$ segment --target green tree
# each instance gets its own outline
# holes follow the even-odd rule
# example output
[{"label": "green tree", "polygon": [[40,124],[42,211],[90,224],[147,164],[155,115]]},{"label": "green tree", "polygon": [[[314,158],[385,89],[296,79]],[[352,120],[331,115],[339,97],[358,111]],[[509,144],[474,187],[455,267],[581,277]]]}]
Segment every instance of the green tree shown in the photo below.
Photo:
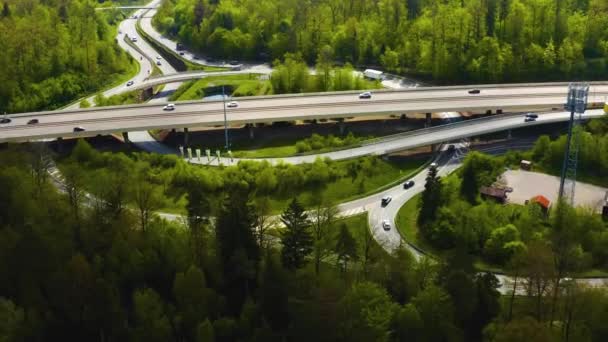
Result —
[{"label": "green tree", "polygon": [[206,319],[208,314],[207,310],[209,301],[209,295],[206,286],[204,275],[196,266],[190,266],[186,273],[176,273],[175,280],[173,286],[173,293],[177,303],[178,316],[176,320],[179,322],[180,330],[186,339],[193,339],[197,336],[198,324]]},{"label": "green tree", "polygon": [[431,166],[426,177],[425,190],[423,191],[419,206],[420,206],[420,212],[418,216],[418,224],[422,227],[436,219],[438,207],[439,208],[442,202],[441,196],[442,186],[441,180],[438,175],[438,171],[435,166]]},{"label": "green tree", "polygon": [[393,318],[398,309],[397,305],[391,301],[386,291],[376,284],[364,282],[354,285],[344,296],[340,302],[340,325],[338,328],[341,336],[341,340],[348,341],[388,341],[390,334],[390,325]]},{"label": "green tree", "polygon": [[282,264],[287,268],[293,270],[300,268],[305,264],[305,259],[313,250],[314,241],[308,229],[310,222],[307,213],[295,197],[290,203],[288,207],[281,216],[281,220],[286,228],[281,238],[281,243],[283,247],[281,253]]},{"label": "green tree", "polygon": [[135,292],[133,300],[134,304],[135,322],[136,325],[133,338],[137,341],[166,341],[171,340],[171,326],[165,312],[162,301],[158,294],[153,289],[143,289]]},{"label": "green tree", "polygon": [[274,331],[283,331],[287,328],[289,321],[288,309],[287,274],[283,269],[279,260],[270,252],[266,256],[264,262],[264,267],[261,274],[261,281],[259,293],[259,299],[261,311],[266,321]]},{"label": "green tree", "polygon": [[337,262],[339,267],[344,274],[347,270],[348,262],[352,260],[355,261],[358,259],[357,244],[355,240],[351,234],[347,226],[343,223],[340,227],[340,230],[337,237],[335,249],[337,257]]},{"label": "green tree", "polygon": [[216,236],[219,259],[222,267],[225,283],[222,289],[227,298],[228,305],[230,312],[236,313],[240,312],[241,308],[247,297],[251,295],[255,289],[258,265],[260,258],[259,248],[254,233],[256,221],[254,206],[249,202],[249,195],[246,190],[234,188],[224,200],[217,216],[216,229]]},{"label": "green tree", "polygon": [[198,324],[197,329],[196,342],[215,342],[215,338],[214,333],[213,326],[209,320],[210,319],[206,319],[206,320]]}]

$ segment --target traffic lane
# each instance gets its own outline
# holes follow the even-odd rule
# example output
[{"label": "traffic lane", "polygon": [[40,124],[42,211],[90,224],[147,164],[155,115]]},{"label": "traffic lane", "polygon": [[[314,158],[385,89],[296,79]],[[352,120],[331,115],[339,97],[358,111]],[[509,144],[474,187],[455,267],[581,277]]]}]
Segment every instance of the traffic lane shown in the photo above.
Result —
[{"label": "traffic lane", "polygon": [[[453,98],[439,98],[429,101],[422,99],[409,100],[405,99],[366,101],[351,100],[347,102],[322,100],[312,98],[307,102],[302,102],[302,98],[267,99],[259,101],[257,107],[252,103],[239,102],[239,108],[228,109],[229,121],[260,122],[280,121],[309,116],[313,118],[333,115],[340,116],[351,116],[364,114],[375,115],[381,115],[393,113],[416,113],[428,111],[435,112],[443,111],[450,108],[469,110],[476,108],[515,107],[531,107],[548,106],[560,103],[564,98],[539,96],[535,97],[513,98],[509,97],[503,98],[499,97],[490,99],[482,98],[471,100],[465,97]],[[15,118],[42,115],[56,116],[52,121],[64,121],[63,117],[68,114],[74,120],[96,117],[103,118],[163,114],[162,107],[154,105],[132,105],[124,106],[109,107],[97,110],[73,111],[56,111],[18,114]],[[178,103],[172,114],[187,113],[199,115],[212,114],[218,110],[223,110],[223,101],[204,101],[201,102]],[[209,124],[217,124],[211,120]]]},{"label": "traffic lane", "polygon": [[[201,125],[218,125],[223,124],[223,110],[217,110],[204,115],[198,112],[184,111],[178,107],[174,112],[167,112],[162,110],[162,106],[154,106],[152,114],[140,113],[141,107],[128,108],[117,117],[113,115],[116,110],[89,110],[86,116],[70,114],[41,116],[39,125],[25,125],[32,116],[17,117],[14,122],[1,126],[0,139],[53,137],[71,133],[73,126],[88,125],[87,129],[95,134],[105,134],[120,131],[185,127]],[[522,117],[518,116],[501,117],[497,116],[492,120],[487,120],[479,122],[465,121],[422,134],[413,131],[410,139],[400,139],[383,144],[381,149],[376,149],[375,154],[385,154],[389,152],[477,135],[513,128],[564,121],[568,120],[569,112],[540,114],[536,122],[524,122]],[[273,111],[263,110],[239,115],[232,113],[228,115],[230,123],[281,121],[295,120],[306,116],[302,111],[295,113],[284,110]],[[333,155],[343,155],[342,159],[350,157],[356,157],[368,151],[370,145],[353,149],[326,153],[319,156],[332,158]],[[308,115],[315,117],[324,117],[324,114],[314,114],[324,111],[313,106],[308,111]],[[587,118],[604,116],[603,111],[597,110],[589,112],[583,117]],[[339,110],[329,111],[325,116],[334,116]],[[45,118],[53,120],[45,123]],[[353,115],[351,109],[347,115]],[[403,110],[408,107],[405,103]],[[400,106],[395,106],[398,111]]]}]

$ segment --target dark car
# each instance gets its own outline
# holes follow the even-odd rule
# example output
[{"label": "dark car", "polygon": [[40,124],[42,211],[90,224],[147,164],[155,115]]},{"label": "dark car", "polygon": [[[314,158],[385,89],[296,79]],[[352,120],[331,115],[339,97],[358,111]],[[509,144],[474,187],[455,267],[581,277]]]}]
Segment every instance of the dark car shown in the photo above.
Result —
[{"label": "dark car", "polygon": [[182,51],[180,51],[179,54],[180,56],[184,56],[186,54]]},{"label": "dark car", "polygon": [[471,89],[473,90],[469,90],[468,93],[471,94],[479,94],[480,92],[480,90],[478,89]]},{"label": "dark car", "polygon": [[5,118],[0,119],[0,124],[6,124],[11,122],[12,120],[9,118],[3,117]]},{"label": "dark car", "polygon": [[391,196],[386,196],[381,199],[381,204],[383,207],[386,206],[391,202],[392,198]]},{"label": "dark car", "polygon": [[447,151],[450,152],[454,152],[455,150],[455,145],[451,144],[449,145],[448,146]]},{"label": "dark car", "polygon": [[74,127],[73,130],[75,132],[81,132],[85,131],[85,128],[84,128],[80,126],[76,126],[78,127]]},{"label": "dark car", "polygon": [[526,113],[525,117],[533,118],[536,119],[538,118],[538,114],[534,113]]},{"label": "dark car", "polygon": [[412,180],[410,180],[408,181],[403,184],[403,188],[406,189],[408,189],[414,186],[415,182]]},{"label": "dark car", "polygon": [[28,121],[27,124],[29,125],[34,124],[38,124],[39,122],[39,120],[37,119],[32,119]]}]

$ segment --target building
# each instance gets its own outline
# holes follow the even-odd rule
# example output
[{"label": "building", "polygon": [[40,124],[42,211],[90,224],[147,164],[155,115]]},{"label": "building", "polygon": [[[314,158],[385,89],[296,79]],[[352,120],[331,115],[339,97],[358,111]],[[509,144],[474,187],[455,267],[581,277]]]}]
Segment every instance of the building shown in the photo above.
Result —
[{"label": "building", "polygon": [[540,195],[538,195],[529,200],[533,203],[537,203],[542,209],[545,214],[548,214],[551,204],[551,201],[544,196]]},{"label": "building", "polygon": [[510,188],[500,188],[489,186],[491,187],[482,186],[480,189],[480,193],[482,198],[487,199],[492,199],[499,203],[503,204],[507,202],[507,193],[512,191],[512,189]]}]

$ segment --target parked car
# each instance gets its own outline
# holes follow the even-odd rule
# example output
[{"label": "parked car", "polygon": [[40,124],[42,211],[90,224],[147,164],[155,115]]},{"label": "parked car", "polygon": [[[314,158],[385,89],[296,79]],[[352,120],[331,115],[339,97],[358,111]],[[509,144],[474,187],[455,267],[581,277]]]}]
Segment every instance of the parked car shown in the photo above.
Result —
[{"label": "parked car", "polygon": [[473,90],[469,90],[468,93],[471,94],[480,94],[480,90],[478,89],[471,89]]},{"label": "parked car", "polygon": [[133,85],[134,83],[134,81],[130,80],[132,81],[128,81],[126,85],[127,87]]},{"label": "parked car", "polygon": [[30,119],[27,123],[28,125],[37,124],[39,123],[39,120],[37,119]]},{"label": "parked car", "polygon": [[386,206],[391,202],[392,198],[391,196],[386,196],[381,199],[381,204],[382,206]]},{"label": "parked car", "polygon": [[409,180],[407,181],[403,184],[403,188],[406,189],[408,189],[414,186],[415,182],[413,180]]},{"label": "parked car", "polygon": [[382,226],[385,231],[387,231],[391,229],[391,225],[389,221],[387,220],[383,220],[382,222]]},{"label": "parked car", "polygon": [[163,110],[167,111],[171,111],[175,109],[175,105],[172,103],[170,103],[166,105],[163,108]]},{"label": "parked car", "polygon": [[364,92],[360,94],[359,95],[359,99],[371,99],[372,95],[371,92]]},{"label": "parked car", "polygon": [[86,131],[84,130],[86,129],[81,126],[77,126],[73,128],[73,132],[81,132]]},{"label": "parked car", "polygon": [[233,102],[229,102],[227,105],[228,108],[234,108],[238,107],[238,103],[235,101],[231,101]]}]

